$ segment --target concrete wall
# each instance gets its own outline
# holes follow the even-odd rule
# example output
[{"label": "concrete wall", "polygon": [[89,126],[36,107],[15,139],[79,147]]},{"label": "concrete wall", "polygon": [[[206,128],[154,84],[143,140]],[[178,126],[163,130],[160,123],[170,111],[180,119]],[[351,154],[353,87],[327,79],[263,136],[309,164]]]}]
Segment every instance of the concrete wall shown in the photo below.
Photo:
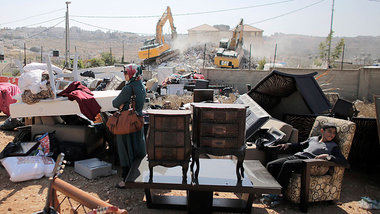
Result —
[{"label": "concrete wall", "polygon": [[270,73],[269,71],[249,70],[227,69],[222,69],[206,68],[199,71],[204,75],[206,79],[210,80],[210,84],[223,84],[232,85],[238,90],[240,94],[247,93],[247,84],[250,84],[253,88],[259,81]]},{"label": "concrete wall", "polygon": [[[372,101],[375,94],[380,94],[380,68],[372,67],[365,67],[358,70],[333,70],[327,71],[324,69],[307,69],[285,68],[275,68],[278,70],[285,73],[298,74],[304,74],[317,72],[316,78],[323,91],[328,92],[334,92],[339,93],[340,97],[347,100],[352,101],[359,99],[360,100],[367,100]],[[247,92],[247,84],[249,84],[253,87],[263,78],[270,73],[270,71],[250,70],[224,69],[207,68],[201,69],[201,73],[205,75],[205,79],[209,79],[211,84],[231,84],[242,94]]]}]

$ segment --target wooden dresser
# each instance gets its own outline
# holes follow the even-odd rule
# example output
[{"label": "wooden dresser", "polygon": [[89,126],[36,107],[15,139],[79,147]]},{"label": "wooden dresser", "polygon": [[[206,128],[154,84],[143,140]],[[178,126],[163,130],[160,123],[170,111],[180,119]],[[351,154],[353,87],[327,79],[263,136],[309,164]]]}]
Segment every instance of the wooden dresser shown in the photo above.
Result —
[{"label": "wooden dresser", "polygon": [[210,154],[220,156],[229,155],[233,155],[237,157],[238,161],[236,169],[236,173],[239,180],[243,174],[243,164],[245,153],[245,143],[246,105],[236,104],[197,103],[192,103],[193,109],[193,127],[192,131],[193,143],[193,153],[192,151],[193,161],[191,165],[191,170],[193,170],[194,163],[197,163],[197,169],[195,173],[196,177],[197,177],[199,170],[199,154]]},{"label": "wooden dresser", "polygon": [[191,141],[189,124],[191,116],[191,110],[148,110],[150,124],[147,135],[147,149],[150,173],[150,179],[153,179],[153,167],[157,165],[166,166],[164,167],[182,166],[183,175],[183,179],[186,180],[187,176],[186,176],[190,159],[191,151]]}]

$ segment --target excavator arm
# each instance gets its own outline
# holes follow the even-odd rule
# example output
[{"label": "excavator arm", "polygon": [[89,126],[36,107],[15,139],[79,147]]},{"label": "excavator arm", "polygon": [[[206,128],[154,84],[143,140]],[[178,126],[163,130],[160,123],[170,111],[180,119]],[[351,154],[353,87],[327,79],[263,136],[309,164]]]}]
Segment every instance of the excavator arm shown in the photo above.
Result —
[{"label": "excavator arm", "polygon": [[164,41],[164,37],[162,34],[162,30],[165,23],[169,20],[171,28],[171,33],[172,39],[175,39],[177,35],[176,29],[173,22],[173,18],[171,12],[170,7],[167,7],[166,11],[164,12],[162,16],[158,21],[156,27],[156,34],[155,38],[145,41],[143,46],[138,53],[139,58],[143,60],[148,64],[154,61],[158,64],[165,60],[170,58],[178,54],[178,51],[174,50],[171,50],[170,45]]},{"label": "excavator arm", "polygon": [[[240,42],[241,44],[242,42],[243,34],[243,30],[244,26],[243,23],[243,19],[241,19],[241,20],[237,26],[234,29],[230,44],[228,48],[230,50],[236,50],[236,49]],[[236,35],[240,34],[239,35],[239,36]]]},{"label": "excavator arm", "polygon": [[157,23],[156,28],[156,42],[160,44],[163,44],[164,42],[164,38],[162,34],[162,29],[168,19],[171,27],[171,35],[173,39],[176,38],[177,34],[176,29],[174,25],[173,19],[170,7],[168,6],[166,10],[162,16]]}]

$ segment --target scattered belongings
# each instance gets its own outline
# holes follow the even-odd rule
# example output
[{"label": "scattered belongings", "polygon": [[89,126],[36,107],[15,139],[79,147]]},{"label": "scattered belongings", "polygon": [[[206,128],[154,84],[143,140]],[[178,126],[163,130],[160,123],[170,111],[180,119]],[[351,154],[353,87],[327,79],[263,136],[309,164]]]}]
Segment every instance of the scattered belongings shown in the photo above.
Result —
[{"label": "scattered belongings", "polygon": [[112,174],[116,174],[116,172],[112,170],[112,164],[102,161],[97,158],[90,158],[92,159],[87,159],[74,162],[74,170],[79,174],[89,179],[93,179],[102,176],[107,176]]},{"label": "scattered belongings", "polygon": [[1,160],[2,164],[8,173],[12,182],[18,182],[35,179],[38,179],[44,176],[50,177],[54,167],[55,163],[53,159],[49,157],[37,156],[25,156],[21,157],[7,157]]},{"label": "scattered belongings", "polygon": [[0,82],[0,89],[1,93],[0,100],[0,111],[1,111],[8,116],[10,115],[10,111],[9,108],[10,105],[18,101],[12,97],[21,93],[21,92],[18,86],[11,83]]},{"label": "scattered belongings", "polygon": [[0,128],[1,130],[12,131],[16,128],[23,125],[23,121],[22,118],[16,118],[8,117],[1,125],[0,123]]},{"label": "scattered belongings", "polygon": [[269,75],[264,78],[253,88],[246,93],[254,100],[273,117],[282,121],[285,114],[299,114],[303,115],[308,114],[320,114],[329,110],[331,106],[314,77],[317,73],[313,73],[301,75],[289,74],[273,70]]},{"label": "scattered belongings", "polygon": [[213,102],[214,100],[214,90],[212,89],[194,89],[193,92],[193,102]]},{"label": "scattered belongings", "polygon": [[359,202],[359,206],[364,209],[368,210],[375,209],[380,209],[380,201],[371,199],[372,198],[366,197],[361,197],[361,200]]},{"label": "scattered belongings", "polygon": [[338,98],[332,108],[331,111],[334,117],[342,119],[349,119],[349,121],[352,117],[356,117],[358,113],[358,112],[353,103],[343,99],[339,98]]},{"label": "scattered belongings", "polygon": [[93,71],[89,70],[83,72],[82,73],[81,71],[80,76],[86,77],[90,77],[95,78],[95,73]]}]

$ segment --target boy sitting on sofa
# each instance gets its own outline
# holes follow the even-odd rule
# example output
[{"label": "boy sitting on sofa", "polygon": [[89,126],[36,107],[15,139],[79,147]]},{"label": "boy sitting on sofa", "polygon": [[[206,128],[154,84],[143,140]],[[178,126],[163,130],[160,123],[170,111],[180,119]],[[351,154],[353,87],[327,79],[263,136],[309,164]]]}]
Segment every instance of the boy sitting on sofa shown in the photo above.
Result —
[{"label": "boy sitting on sofa", "polygon": [[302,159],[323,159],[334,162],[343,166],[348,166],[348,162],[343,155],[338,144],[334,142],[337,131],[336,125],[331,123],[327,123],[322,126],[321,131],[321,136],[317,136],[311,137],[307,140],[303,142],[299,143],[289,143],[276,145],[282,150],[293,149],[298,152],[293,155],[288,157],[282,158],[269,162],[266,167],[267,169],[272,175],[278,181],[282,187],[283,193],[287,188],[291,175],[293,171],[300,171],[302,168]]}]

